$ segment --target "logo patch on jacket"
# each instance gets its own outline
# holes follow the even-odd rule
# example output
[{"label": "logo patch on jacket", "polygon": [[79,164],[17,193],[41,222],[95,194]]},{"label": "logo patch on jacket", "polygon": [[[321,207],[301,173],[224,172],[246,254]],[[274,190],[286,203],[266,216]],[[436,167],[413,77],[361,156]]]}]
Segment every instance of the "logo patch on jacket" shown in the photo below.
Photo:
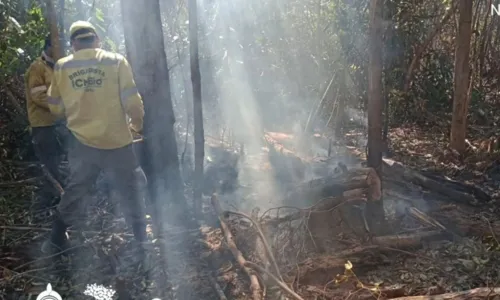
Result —
[{"label": "logo patch on jacket", "polygon": [[92,91],[97,88],[101,88],[106,76],[105,72],[100,69],[96,68],[87,68],[85,69],[81,69],[69,75],[69,79],[72,83],[72,87],[77,90],[83,89],[87,92]]}]

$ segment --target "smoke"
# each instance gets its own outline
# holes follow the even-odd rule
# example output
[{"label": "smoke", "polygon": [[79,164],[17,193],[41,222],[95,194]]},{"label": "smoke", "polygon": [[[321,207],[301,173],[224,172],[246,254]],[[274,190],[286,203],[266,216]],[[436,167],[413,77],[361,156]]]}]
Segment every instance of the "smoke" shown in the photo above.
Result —
[{"label": "smoke", "polygon": [[[230,128],[236,141],[244,145],[247,152],[246,163],[251,163],[255,166],[240,169],[241,184],[251,190],[253,203],[245,205],[246,209],[257,206],[261,208],[267,208],[271,205],[278,206],[284,203],[272,203],[271,199],[281,199],[267,155],[263,155],[264,144],[262,138],[264,131],[283,131],[300,137],[312,106],[320,96],[321,89],[331,77],[329,57],[326,52],[335,55],[335,50],[331,51],[323,46],[323,35],[320,29],[323,23],[327,24],[327,17],[322,17],[330,8],[325,6],[318,10],[317,2],[305,0],[291,3],[287,1],[244,1],[216,2],[207,0],[199,2],[200,9],[201,57],[210,57],[210,63],[200,64],[203,81],[211,83],[214,87],[203,85],[209,92],[202,94],[206,109],[217,111],[208,115],[217,116],[217,120]],[[296,21],[300,19],[310,19],[317,16],[317,23],[311,22],[313,28],[297,25]],[[211,127],[215,121],[207,119],[205,123],[207,128]]]}]

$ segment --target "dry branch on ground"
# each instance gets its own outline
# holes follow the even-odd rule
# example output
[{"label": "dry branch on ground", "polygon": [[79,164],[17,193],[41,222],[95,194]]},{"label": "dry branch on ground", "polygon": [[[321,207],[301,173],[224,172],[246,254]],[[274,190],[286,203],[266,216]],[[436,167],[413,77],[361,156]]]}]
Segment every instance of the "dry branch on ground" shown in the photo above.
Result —
[{"label": "dry branch on ground", "polygon": [[222,209],[219,203],[215,194],[211,197],[211,202],[214,209],[218,216],[223,233],[229,248],[234,257],[240,266],[245,272],[248,276],[250,280],[251,284],[252,296],[254,300],[262,300],[262,289],[260,285],[257,277],[245,264],[246,260],[240,250],[238,249],[231,232],[224,218]]}]

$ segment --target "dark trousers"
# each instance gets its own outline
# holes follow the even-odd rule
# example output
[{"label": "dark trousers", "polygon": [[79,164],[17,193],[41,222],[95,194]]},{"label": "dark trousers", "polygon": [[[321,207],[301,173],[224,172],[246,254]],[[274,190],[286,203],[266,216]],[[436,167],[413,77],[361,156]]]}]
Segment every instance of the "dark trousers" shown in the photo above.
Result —
[{"label": "dark trousers", "polygon": [[67,226],[81,227],[86,217],[87,207],[91,201],[93,187],[101,171],[111,176],[112,184],[119,194],[120,204],[128,224],[132,227],[136,239],[141,242],[146,240],[146,231],[145,212],[143,192],[146,181],[145,175],[136,158],[132,145],[117,149],[105,150],[89,147],[81,143],[74,138],[68,153],[68,158],[70,173],[64,194],[58,206],[60,220]]},{"label": "dark trousers", "polygon": [[[35,152],[35,153],[40,161],[47,169],[54,178],[64,187],[65,179],[60,170],[61,163],[66,151],[66,135],[67,130],[64,126],[58,125],[53,126],[39,127],[32,127],[32,140]],[[59,191],[47,180],[47,181],[39,196],[43,198],[44,204],[41,206],[51,206],[53,199],[59,195]]]}]

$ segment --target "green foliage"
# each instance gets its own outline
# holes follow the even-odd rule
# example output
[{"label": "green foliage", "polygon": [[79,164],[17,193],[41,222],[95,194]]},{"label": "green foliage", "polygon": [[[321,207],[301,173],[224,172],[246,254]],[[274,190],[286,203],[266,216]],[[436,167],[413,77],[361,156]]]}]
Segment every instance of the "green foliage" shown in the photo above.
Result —
[{"label": "green foliage", "polygon": [[2,19],[6,25],[1,32],[0,39],[0,81],[3,81],[13,74],[23,74],[33,59],[39,55],[43,48],[44,39],[48,32],[48,29],[40,8],[35,6],[26,12],[26,23],[21,24],[12,16],[7,15],[5,9],[2,13]]},{"label": "green foliage", "polygon": [[[205,105],[211,107],[241,95],[241,91],[232,91],[235,70],[229,75],[228,68],[243,69],[245,74],[237,79],[248,85],[248,93],[263,108],[262,117],[270,122],[277,119],[276,111],[295,120],[301,119],[323,94],[330,79],[334,76],[335,95],[344,100],[347,106],[356,109],[364,109],[368,96],[368,37],[369,3],[365,0],[333,1],[315,0],[256,0],[252,1],[204,1],[200,13],[200,61]],[[453,87],[453,58],[456,26],[452,17],[426,50],[415,71],[409,94],[402,93],[408,68],[416,50],[428,37],[453,2],[449,0],[439,1],[426,0],[417,4],[412,1],[386,0],[384,11],[384,67],[383,78],[385,91],[390,103],[392,123],[398,123],[417,120],[422,116],[421,109],[450,113]],[[0,56],[1,80],[15,74],[22,74],[29,63],[39,54],[47,29],[37,0],[28,11],[21,0],[0,0]],[[163,5],[162,17],[168,63],[171,68],[170,73],[174,103],[176,99],[189,100],[189,45],[187,36],[188,20],[186,4],[183,0]],[[104,49],[125,53],[119,1],[91,0],[66,0],[63,21],[66,34],[71,23],[80,19],[88,20],[96,26]],[[475,82],[470,105],[481,103],[487,94],[486,87]],[[490,26],[487,47],[494,49],[500,27],[496,18]],[[328,120],[336,106],[334,99],[328,99],[320,110],[322,117]],[[498,68],[495,57],[490,54],[485,70],[491,73]],[[481,17],[478,22],[479,29],[483,30],[485,19]],[[475,15],[486,15],[486,4]],[[185,107],[184,102],[175,108],[184,114]],[[477,45],[476,39],[485,35],[481,33],[472,38]]]}]

